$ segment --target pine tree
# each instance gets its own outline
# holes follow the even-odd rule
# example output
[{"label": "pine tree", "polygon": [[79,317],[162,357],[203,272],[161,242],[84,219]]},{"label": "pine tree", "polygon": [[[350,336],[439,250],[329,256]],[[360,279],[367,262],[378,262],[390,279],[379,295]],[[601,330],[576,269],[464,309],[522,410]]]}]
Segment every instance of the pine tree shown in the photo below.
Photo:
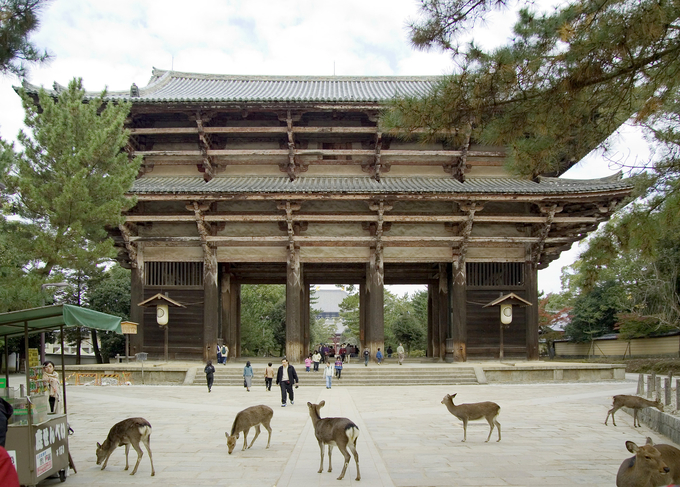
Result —
[{"label": "pine tree", "polygon": [[41,62],[47,59],[48,55],[46,51],[40,52],[28,39],[29,35],[37,29],[39,25],[38,16],[41,9],[45,4],[47,0],[0,0],[0,73],[7,74],[14,74],[21,77],[26,75],[26,63]]},{"label": "pine tree", "polygon": [[107,234],[106,226],[116,226],[123,221],[122,211],[131,207],[136,202],[125,195],[132,185],[140,166],[140,159],[130,159],[124,151],[128,137],[123,125],[130,109],[128,104],[103,103],[104,92],[94,99],[85,100],[81,79],[74,80],[55,98],[42,89],[35,100],[22,89],[20,93],[26,113],[25,123],[31,134],[20,131],[18,138],[24,150],[13,155],[11,175],[6,177],[7,189],[14,199],[14,212],[33,224],[34,238],[25,242],[25,251],[34,256],[39,274],[47,277],[55,266],[64,269],[83,269],[114,256],[113,245]]},{"label": "pine tree", "polygon": [[383,121],[385,128],[400,128],[409,131],[423,127],[428,129],[425,139],[434,139],[446,132],[454,145],[463,145],[468,132],[473,141],[508,147],[511,168],[523,175],[560,174],[577,162],[632,116],[637,123],[646,122],[653,116],[662,118],[669,101],[676,98],[680,84],[680,3],[674,0],[576,0],[548,14],[537,14],[526,8],[520,10],[512,41],[488,53],[473,44],[464,45],[460,40],[462,33],[473,32],[486,13],[507,3],[501,0],[422,0],[423,20],[411,24],[412,43],[422,49],[439,48],[451,52],[461,68],[455,74],[443,80],[428,98],[405,98],[395,101]]}]

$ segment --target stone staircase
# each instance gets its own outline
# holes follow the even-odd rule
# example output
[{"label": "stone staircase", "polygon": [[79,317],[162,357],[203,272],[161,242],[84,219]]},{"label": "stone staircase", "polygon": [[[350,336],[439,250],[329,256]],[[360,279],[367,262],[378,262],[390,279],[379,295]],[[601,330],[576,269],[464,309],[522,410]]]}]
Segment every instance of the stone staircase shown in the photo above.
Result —
[{"label": "stone staircase", "polygon": [[[473,367],[459,367],[430,365],[425,367],[388,367],[371,364],[367,368],[360,364],[352,365],[343,367],[341,379],[333,378],[333,387],[340,386],[393,386],[416,385],[474,385],[479,383]],[[216,370],[214,382],[215,386],[243,386],[242,367],[215,365]],[[324,385],[323,370],[306,372],[304,365],[295,367],[301,383]],[[264,364],[252,363],[255,375],[253,382],[254,387],[264,384]],[[193,385],[205,386],[205,376],[201,366],[196,372]],[[273,364],[276,371],[279,364]]]}]

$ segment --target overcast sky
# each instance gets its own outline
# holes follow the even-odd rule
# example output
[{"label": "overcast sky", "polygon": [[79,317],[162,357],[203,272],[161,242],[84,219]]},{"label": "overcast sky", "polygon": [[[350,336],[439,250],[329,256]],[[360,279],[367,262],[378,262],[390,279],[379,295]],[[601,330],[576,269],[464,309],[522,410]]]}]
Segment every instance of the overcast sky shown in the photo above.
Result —
[{"label": "overcast sky", "polygon": [[[41,26],[33,38],[35,45],[48,49],[53,56],[49,64],[31,68],[27,81],[50,88],[55,81],[65,86],[73,77],[81,77],[87,90],[128,90],[132,83],[146,87],[153,67],[180,71],[218,74],[358,76],[388,75],[438,75],[452,73],[453,65],[446,53],[414,51],[408,40],[407,21],[416,17],[419,2],[412,0],[232,0],[52,0],[42,14]],[[19,98],[11,87],[20,83],[17,78],[0,77],[0,138],[13,141],[22,125],[23,113]],[[513,14],[507,12],[490,17],[487,28],[475,32],[475,41],[484,47],[499,45],[510,36]],[[539,288],[548,292],[558,292],[561,267],[572,263],[579,250],[576,245],[539,274]],[[619,170],[594,153],[563,177],[590,178],[606,176]],[[625,132],[620,138],[620,151],[612,156],[619,161],[634,161],[644,146],[635,132]]]}]

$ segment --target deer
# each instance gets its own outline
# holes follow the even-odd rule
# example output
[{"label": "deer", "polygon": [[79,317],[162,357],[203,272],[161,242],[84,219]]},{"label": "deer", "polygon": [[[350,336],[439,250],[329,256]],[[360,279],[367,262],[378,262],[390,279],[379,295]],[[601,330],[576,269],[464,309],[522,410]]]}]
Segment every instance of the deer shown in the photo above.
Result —
[{"label": "deer", "polygon": [[613,398],[613,407],[608,412],[604,423],[606,426],[610,415],[611,415],[614,426],[616,426],[614,415],[621,407],[627,407],[633,409],[634,427],[640,427],[640,423],[638,417],[638,411],[643,408],[651,407],[655,407],[663,413],[664,409],[660,399],[654,401],[648,400],[638,396],[632,395],[615,395]]},{"label": "deer", "polygon": [[[266,448],[270,447],[271,436],[272,430],[270,426],[270,422],[273,416],[273,410],[269,407],[265,405],[256,405],[245,409],[239,412],[236,416],[232,426],[230,434],[224,432],[227,439],[228,453],[232,454],[241,432],[243,432],[244,440],[242,451],[251,448],[254,442],[260,434],[260,424],[268,431],[268,442]],[[255,427],[255,435],[248,447],[247,443],[247,436],[251,427]]]},{"label": "deer", "polygon": [[101,444],[97,443],[96,455],[97,459],[96,464],[98,465],[102,464],[101,470],[105,469],[110,456],[117,447],[125,445],[125,451],[126,463],[125,470],[129,469],[128,456],[130,445],[134,448],[138,456],[137,461],[133,470],[130,475],[134,475],[138,469],[143,453],[139,445],[140,441],[143,443],[149,455],[151,464],[151,476],[155,476],[155,470],[153,464],[152,453],[150,449],[150,437],[152,430],[150,423],[143,418],[139,417],[125,419],[117,423],[111,428],[105,441]]},{"label": "deer", "polygon": [[358,454],[356,449],[356,445],[359,435],[359,429],[357,425],[347,418],[338,417],[321,418],[319,411],[326,404],[323,400],[318,404],[307,403],[312,423],[315,431],[315,435],[319,445],[321,458],[318,473],[322,473],[323,469],[324,451],[324,445],[328,445],[328,453],[329,463],[328,472],[332,472],[331,457],[333,447],[337,446],[344,457],[345,461],[342,471],[337,480],[343,480],[351,457],[347,449],[351,451],[355,460],[357,471],[356,482],[361,479]]},{"label": "deer", "polygon": [[464,430],[464,437],[462,442],[466,442],[466,431],[468,421],[475,420],[486,419],[490,427],[490,430],[486,442],[489,441],[495,425],[498,430],[498,438],[497,442],[501,442],[501,426],[497,419],[500,412],[500,406],[496,403],[487,401],[483,402],[456,405],[452,402],[457,393],[445,395],[441,403],[445,405],[450,413],[462,421]]},{"label": "deer", "polygon": [[617,473],[616,482],[616,487],[659,487],[680,482],[680,450],[670,445],[661,444],[654,445],[652,439],[648,437],[644,446],[637,446],[633,441],[626,441],[625,446],[634,456],[623,461]]}]

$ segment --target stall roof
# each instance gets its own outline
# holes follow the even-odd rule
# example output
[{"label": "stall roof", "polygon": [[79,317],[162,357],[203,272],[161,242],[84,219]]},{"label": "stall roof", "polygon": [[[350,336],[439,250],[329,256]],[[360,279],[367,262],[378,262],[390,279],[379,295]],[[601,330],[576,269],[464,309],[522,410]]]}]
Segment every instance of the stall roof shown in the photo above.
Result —
[{"label": "stall roof", "polygon": [[122,334],[120,317],[72,305],[63,304],[9,312],[0,314],[0,337],[23,336],[25,329],[25,325],[27,324],[29,334],[43,332],[58,329],[62,326],[67,327],[80,326]]}]

